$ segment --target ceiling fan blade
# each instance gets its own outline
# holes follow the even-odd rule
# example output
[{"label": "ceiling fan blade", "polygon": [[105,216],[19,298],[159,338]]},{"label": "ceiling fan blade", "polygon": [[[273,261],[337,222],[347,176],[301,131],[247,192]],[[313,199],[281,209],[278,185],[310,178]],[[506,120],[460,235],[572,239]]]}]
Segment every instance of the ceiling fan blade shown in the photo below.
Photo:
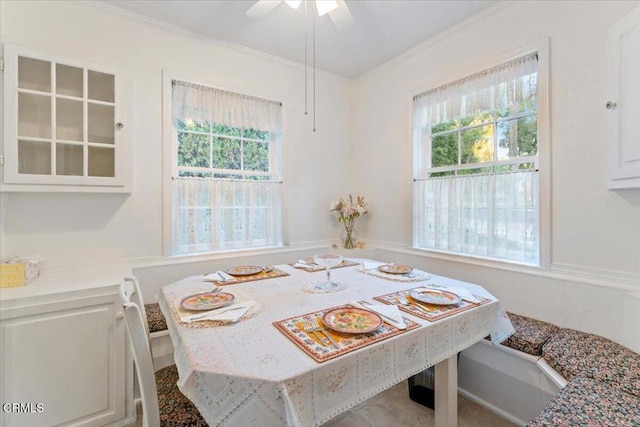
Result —
[{"label": "ceiling fan blade", "polygon": [[246,11],[246,15],[252,19],[256,19],[264,17],[282,2],[282,0],[258,0],[253,6]]},{"label": "ceiling fan blade", "polygon": [[337,8],[329,12],[328,14],[335,26],[339,29],[343,30],[351,28],[355,25],[355,21],[345,1],[343,0],[337,0],[338,6]]}]

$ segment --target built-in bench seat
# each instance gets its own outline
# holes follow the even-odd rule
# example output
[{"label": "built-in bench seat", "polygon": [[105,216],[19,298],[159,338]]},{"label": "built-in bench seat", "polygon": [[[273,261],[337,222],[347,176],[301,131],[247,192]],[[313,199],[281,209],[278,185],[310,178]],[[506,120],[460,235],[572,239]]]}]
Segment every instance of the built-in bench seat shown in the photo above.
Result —
[{"label": "built-in bench seat", "polygon": [[552,324],[512,313],[507,313],[515,329],[515,333],[501,344],[502,348],[507,347],[509,351],[516,351],[539,357],[537,364],[548,376],[550,372],[555,376],[554,381],[558,385],[557,377],[563,377],[561,387],[566,384],[560,391],[528,425],[533,427],[542,426],[572,426],[576,425],[611,426],[640,426],[640,355],[612,341],[600,336],[571,329],[563,329]]},{"label": "built-in bench seat", "polygon": [[534,356],[541,356],[543,346],[560,328],[550,323],[509,312],[506,312],[514,327],[515,331],[511,336],[500,344]]},{"label": "built-in bench seat", "polygon": [[618,344],[603,337],[570,329],[561,329],[544,345],[542,355],[546,362],[561,375],[568,380],[578,377],[585,377],[600,381],[626,392],[640,397],[640,355]]},{"label": "built-in bench seat", "polygon": [[158,332],[168,330],[165,317],[161,311],[158,303],[152,303],[150,304],[146,304],[144,305],[150,333]]},{"label": "built-in bench seat", "polygon": [[614,427],[627,426],[640,426],[640,398],[631,394],[623,392],[604,383],[590,378],[582,377],[574,377],[545,408],[542,413],[528,424],[529,427],[548,426],[609,426]]}]

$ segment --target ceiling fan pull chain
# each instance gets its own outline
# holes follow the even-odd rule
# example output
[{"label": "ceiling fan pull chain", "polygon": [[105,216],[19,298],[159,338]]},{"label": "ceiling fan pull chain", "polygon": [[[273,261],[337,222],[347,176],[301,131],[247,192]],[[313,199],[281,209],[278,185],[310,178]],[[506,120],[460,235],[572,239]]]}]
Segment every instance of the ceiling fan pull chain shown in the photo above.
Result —
[{"label": "ceiling fan pull chain", "polygon": [[315,13],[312,14],[313,32],[313,132],[316,132],[316,32]]},{"label": "ceiling fan pull chain", "polygon": [[308,48],[308,9],[307,4],[308,4],[307,0],[304,0],[304,41],[305,47],[304,58],[305,68],[304,72],[305,76],[305,110],[304,114],[307,115],[308,113],[308,72],[307,68],[308,60],[308,52],[307,54]]}]

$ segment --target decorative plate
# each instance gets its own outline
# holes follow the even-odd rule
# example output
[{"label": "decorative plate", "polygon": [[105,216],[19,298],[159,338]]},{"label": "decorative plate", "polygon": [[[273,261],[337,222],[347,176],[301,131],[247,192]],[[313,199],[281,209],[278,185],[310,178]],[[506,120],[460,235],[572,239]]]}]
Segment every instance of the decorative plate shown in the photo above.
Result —
[{"label": "decorative plate", "polygon": [[413,269],[411,267],[403,265],[391,264],[386,264],[379,267],[378,266],[378,270],[385,273],[394,274],[406,274],[410,273]]},{"label": "decorative plate", "polygon": [[258,266],[236,266],[238,267],[233,267],[226,270],[226,274],[227,273],[234,276],[246,276],[256,274],[264,270],[263,268]]},{"label": "decorative plate", "polygon": [[210,310],[226,306],[232,304],[234,300],[234,295],[224,292],[205,292],[185,297],[180,304],[184,309],[193,311]]},{"label": "decorative plate", "polygon": [[383,322],[380,316],[375,313],[365,310],[357,308],[337,308],[326,313],[323,317],[323,323],[332,330],[343,333],[355,333],[355,334],[372,332],[379,328]]},{"label": "decorative plate", "polygon": [[460,296],[451,292],[442,290],[430,289],[423,290],[413,291],[409,293],[410,297],[418,301],[429,304],[436,305],[451,305],[458,304],[461,300]]}]

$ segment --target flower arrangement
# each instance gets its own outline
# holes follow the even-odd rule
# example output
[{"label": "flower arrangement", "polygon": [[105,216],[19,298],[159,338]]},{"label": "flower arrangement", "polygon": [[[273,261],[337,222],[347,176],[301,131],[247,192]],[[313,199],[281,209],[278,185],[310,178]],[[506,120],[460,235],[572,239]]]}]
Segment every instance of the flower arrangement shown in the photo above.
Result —
[{"label": "flower arrangement", "polygon": [[351,249],[356,247],[356,242],[353,237],[353,231],[356,219],[361,216],[368,213],[368,205],[365,201],[363,196],[357,196],[355,202],[352,195],[350,194],[347,199],[342,197],[336,202],[331,204],[331,212],[336,211],[338,212],[338,220],[343,223],[346,231],[346,236],[344,240],[344,247],[347,249]]}]

